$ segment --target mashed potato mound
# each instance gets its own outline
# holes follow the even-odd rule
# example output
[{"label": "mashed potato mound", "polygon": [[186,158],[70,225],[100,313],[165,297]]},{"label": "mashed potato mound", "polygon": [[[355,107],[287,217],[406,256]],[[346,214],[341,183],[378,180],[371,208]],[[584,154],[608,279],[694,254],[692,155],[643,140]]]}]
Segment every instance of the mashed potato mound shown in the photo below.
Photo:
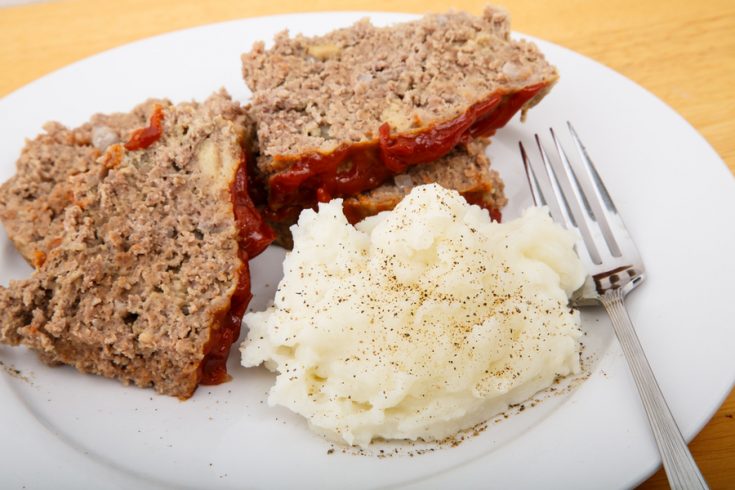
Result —
[{"label": "mashed potato mound", "polygon": [[244,316],[250,332],[241,348],[243,366],[264,365],[278,374],[269,395],[269,404],[283,406],[306,417],[313,430],[349,444],[364,446],[376,438],[437,440],[473,426],[546,387],[558,377],[579,371],[579,313],[568,308],[568,296],[583,283],[585,272],[573,249],[573,235],[551,221],[545,208],[529,208],[521,218],[504,224],[492,223],[485,210],[468,204],[458,193],[433,184],[415,188],[393,211],[380,214],[352,227],[343,216],[341,199],[319,205],[319,211],[304,211],[293,230],[294,248],[284,261],[284,277],[268,310]]}]

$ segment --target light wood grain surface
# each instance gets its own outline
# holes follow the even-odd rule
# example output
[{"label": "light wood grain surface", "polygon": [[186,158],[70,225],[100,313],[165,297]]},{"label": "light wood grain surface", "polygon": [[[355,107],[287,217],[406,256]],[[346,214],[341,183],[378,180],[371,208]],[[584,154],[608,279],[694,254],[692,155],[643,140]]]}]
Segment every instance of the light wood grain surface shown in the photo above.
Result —
[{"label": "light wood grain surface", "polygon": [[[735,173],[735,2],[728,0],[701,1],[681,0],[608,0],[604,2],[579,0],[495,0],[512,11],[514,29],[557,43],[602,62],[642,85],[670,105],[700,131],[722,157],[731,171]],[[89,0],[67,0],[0,9],[0,97],[31,81],[67,64],[118,45],[168,31],[237,18],[292,12],[336,10],[377,10],[411,12],[442,11],[454,7],[479,14],[486,0],[358,0],[349,2],[333,0],[240,0],[187,1],[183,0],[118,0],[112,3]],[[735,392],[731,394],[712,420],[689,446],[712,488],[735,488]],[[660,470],[641,487],[650,489],[667,487],[665,477]]]}]

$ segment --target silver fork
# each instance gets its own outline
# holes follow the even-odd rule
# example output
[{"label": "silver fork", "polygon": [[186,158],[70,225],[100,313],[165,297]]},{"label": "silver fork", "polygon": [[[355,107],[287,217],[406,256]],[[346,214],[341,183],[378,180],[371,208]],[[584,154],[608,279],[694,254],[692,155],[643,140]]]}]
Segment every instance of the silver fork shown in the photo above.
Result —
[{"label": "silver fork", "polygon": [[535,205],[548,205],[553,219],[578,234],[577,252],[586,266],[588,277],[584,285],[574,294],[572,301],[575,306],[602,304],[607,311],[632,373],[655,438],[671,488],[678,489],[708,488],[673,418],[644,353],[624,304],[624,297],[645,279],[645,269],[635,245],[623,223],[613,202],[589,156],[571,124],[567,123],[580,160],[571,162],[552,129],[551,136],[557,154],[556,158],[549,158],[538,135],[534,135],[542,163],[530,159],[522,143],[518,143]]}]

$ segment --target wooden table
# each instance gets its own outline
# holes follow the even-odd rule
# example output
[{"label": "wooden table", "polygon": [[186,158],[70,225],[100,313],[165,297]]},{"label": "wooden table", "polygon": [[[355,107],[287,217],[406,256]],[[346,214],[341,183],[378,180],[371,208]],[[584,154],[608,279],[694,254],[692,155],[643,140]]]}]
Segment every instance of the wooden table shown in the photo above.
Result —
[{"label": "wooden table", "polygon": [[[699,1],[683,0],[609,0],[605,2],[574,0],[543,2],[535,0],[494,0],[506,6],[513,13],[515,29],[562,45],[600,61],[639,83],[669,104],[703,134],[725,161],[731,171],[735,172],[735,3],[730,0]],[[212,0],[206,1],[166,0],[118,0],[112,3],[89,0],[69,0],[0,9],[0,97],[51,71],[100,51],[138,39],[177,29],[238,18],[290,12],[336,10],[382,10],[408,12],[443,11],[449,6],[479,13],[486,0],[356,0],[348,3],[335,0],[249,0]],[[731,394],[712,420],[689,446],[712,488],[735,488],[735,392]],[[660,470],[641,487],[648,489],[667,487],[665,477]]]}]

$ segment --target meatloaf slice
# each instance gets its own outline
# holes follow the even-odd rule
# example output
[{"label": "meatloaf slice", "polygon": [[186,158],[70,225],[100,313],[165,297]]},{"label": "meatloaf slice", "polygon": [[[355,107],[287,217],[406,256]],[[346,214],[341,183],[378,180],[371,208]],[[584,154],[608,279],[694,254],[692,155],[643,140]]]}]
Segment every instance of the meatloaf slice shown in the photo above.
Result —
[{"label": "meatloaf slice", "polygon": [[56,122],[47,123],[44,127],[45,132],[26,144],[16,164],[16,175],[0,186],[0,217],[10,238],[23,256],[31,263],[39,262],[51,246],[58,241],[63,233],[63,211],[70,203],[72,192],[70,179],[74,176],[85,172],[95,165],[97,159],[108,146],[128,139],[133,130],[145,125],[155,106],[170,107],[169,101],[151,99],[138,106],[129,113],[120,113],[108,115],[100,114],[94,115],[90,121],[77,128],[70,129]]},{"label": "meatloaf slice", "polygon": [[182,398],[191,396],[199,382],[221,382],[226,376],[224,364],[230,345],[239,335],[240,320],[250,298],[248,259],[267,245],[269,235],[243,190],[247,184],[244,146],[248,124],[242,109],[222,91],[201,104],[159,105],[153,109],[149,125],[133,132],[126,144],[112,144],[90,169],[71,178],[72,203],[64,209],[59,240],[29,279],[12,282],[8,288],[0,288],[0,341],[14,345],[21,344],[36,350],[46,362],[70,364],[83,372],[95,373]]},{"label": "meatloaf slice", "polygon": [[458,12],[426,16],[417,21],[380,28],[366,20],[320,37],[278,35],[272,49],[259,42],[242,57],[244,78],[253,93],[252,108],[256,120],[261,155],[258,162],[260,170],[269,176],[269,206],[275,217],[292,218],[289,207],[310,207],[318,200],[347,196],[377,187],[413,165],[434,161],[449,153],[456,144],[492,134],[519,110],[524,111],[544,97],[559,75],[532,43],[511,40],[508,13],[488,6],[481,18]]},{"label": "meatloaf slice", "polygon": [[[479,205],[487,210],[493,219],[500,221],[501,210],[507,201],[504,194],[504,185],[498,173],[490,168],[490,162],[485,153],[487,142],[480,138],[466,145],[460,144],[446,156],[436,161],[411,168],[405,173],[394,176],[392,180],[372,190],[345,198],[343,202],[343,208],[348,221],[354,224],[365,218],[393,208],[416,186],[436,182],[446,188],[457,190],[469,203]],[[290,249],[293,245],[290,227],[296,221],[271,223],[277,234],[276,243]]]}]

